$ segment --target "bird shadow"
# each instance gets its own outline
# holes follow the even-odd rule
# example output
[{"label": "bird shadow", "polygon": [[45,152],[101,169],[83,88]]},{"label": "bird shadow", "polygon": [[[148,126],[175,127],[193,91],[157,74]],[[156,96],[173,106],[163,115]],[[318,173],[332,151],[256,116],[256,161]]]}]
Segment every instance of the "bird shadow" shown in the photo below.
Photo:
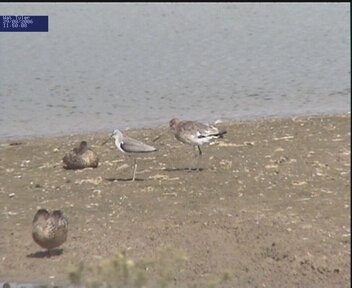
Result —
[{"label": "bird shadow", "polygon": [[62,166],[63,169],[66,170],[79,170],[79,169],[66,166]]},{"label": "bird shadow", "polygon": [[73,167],[69,165],[67,166],[68,165],[64,165],[61,167],[65,170],[82,170],[88,168],[97,168],[95,167],[87,167],[89,166],[83,167]]},{"label": "bird shadow", "polygon": [[163,169],[164,171],[169,172],[183,171],[192,172],[198,172],[206,170],[203,168],[190,168],[186,167],[184,168],[167,168]]},{"label": "bird shadow", "polygon": [[49,255],[49,251],[38,251],[34,253],[29,254],[25,257],[32,258],[44,258],[48,257],[48,258],[52,256],[58,256],[64,253],[62,248],[59,249],[55,249],[51,250],[51,252]]},{"label": "bird shadow", "polygon": [[[113,177],[109,178],[105,178],[106,181],[113,182],[132,182],[132,179],[134,178],[116,178]],[[134,182],[135,181],[145,181],[145,179],[139,178],[135,178]]]}]

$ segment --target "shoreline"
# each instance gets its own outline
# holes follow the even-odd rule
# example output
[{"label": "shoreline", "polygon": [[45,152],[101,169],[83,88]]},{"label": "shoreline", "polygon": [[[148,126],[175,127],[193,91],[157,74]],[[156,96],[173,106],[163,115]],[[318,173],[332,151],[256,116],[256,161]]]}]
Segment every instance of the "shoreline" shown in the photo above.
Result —
[{"label": "shoreline", "polygon": [[[226,119],[220,119],[213,121],[200,121],[203,122],[213,123],[218,121],[223,125],[230,125],[235,123],[250,122],[266,121],[275,120],[283,120],[297,118],[307,118],[326,117],[341,116],[345,115],[348,116],[352,114],[349,112],[338,112],[334,113],[330,112],[323,112],[319,113],[311,113],[313,114],[305,113],[296,113],[284,115],[278,115],[256,116],[250,116],[236,119],[236,118],[230,120]],[[22,137],[20,136],[16,136],[0,137],[0,145],[12,142],[30,141],[42,139],[47,139],[77,136],[87,136],[91,134],[98,135],[111,132],[115,129],[113,128],[109,130],[104,129],[89,131],[66,133],[67,132],[59,133],[48,134],[34,135],[30,135]],[[127,128],[126,131],[140,130],[149,129],[162,129],[169,126],[167,120],[164,124],[148,127]],[[196,119],[184,119],[187,120],[194,120],[199,121]]]},{"label": "shoreline", "polygon": [[[130,182],[132,162],[118,152],[112,141],[101,147],[107,133],[94,133],[27,140],[17,145],[1,144],[0,155],[0,203],[4,203],[0,227],[3,235],[0,239],[0,278],[2,282],[42,283],[68,286],[68,272],[66,267],[76,266],[81,262],[88,268],[112,257],[117,253],[123,253],[136,264],[150,281],[170,276],[172,280],[169,287],[205,287],[218,282],[214,287],[348,287],[350,280],[350,176],[351,115],[347,113],[333,116],[310,116],[227,122],[216,124],[228,131],[224,138],[204,147],[201,162],[204,171],[187,171],[194,163],[194,154],[191,147],[176,140],[166,127],[151,129],[132,129],[125,132],[128,136],[159,147],[159,152],[146,155],[138,160],[138,181]],[[69,220],[69,234],[61,255],[50,258],[38,258],[30,256],[42,250],[31,239],[31,221],[38,208],[62,209]],[[82,139],[99,154],[100,162],[98,168],[73,171],[63,169],[62,160],[63,155],[79,144]],[[82,272],[82,283],[92,276]],[[166,135],[153,144],[152,140],[161,134]],[[162,268],[167,267],[169,275]]]}]

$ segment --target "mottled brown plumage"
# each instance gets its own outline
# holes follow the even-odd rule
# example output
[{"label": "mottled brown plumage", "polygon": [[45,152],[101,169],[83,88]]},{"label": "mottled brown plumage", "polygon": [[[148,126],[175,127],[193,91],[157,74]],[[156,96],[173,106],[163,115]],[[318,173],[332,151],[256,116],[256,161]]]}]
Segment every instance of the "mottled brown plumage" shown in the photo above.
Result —
[{"label": "mottled brown plumage", "polygon": [[200,156],[202,153],[200,147],[202,145],[210,142],[212,139],[223,138],[223,135],[227,133],[226,131],[221,131],[214,126],[195,121],[182,121],[176,118],[170,119],[169,126],[171,131],[174,135],[176,139],[184,143],[198,147],[199,152]]},{"label": "mottled brown plumage", "polygon": [[[197,147],[199,153],[198,162],[202,154],[201,146],[208,143],[213,139],[223,138],[223,135],[227,133],[226,131],[221,131],[214,126],[207,124],[195,121],[182,121],[177,118],[174,118],[169,121],[169,126],[170,130],[174,135],[176,139],[186,144],[192,145]],[[197,170],[200,170],[199,163],[197,164]]]},{"label": "mottled brown plumage", "polygon": [[82,169],[90,167],[96,168],[98,166],[99,160],[99,159],[96,152],[89,148],[88,149],[88,145],[86,141],[82,141],[79,147],[74,148],[72,152],[67,153],[63,158],[63,160],[66,169]]},{"label": "mottled brown plumage", "polygon": [[33,220],[32,225],[32,235],[33,239],[37,244],[43,248],[48,249],[49,255],[50,255],[51,250],[61,245],[66,241],[68,232],[68,221],[67,219],[60,210],[56,210],[50,213],[45,209],[39,209],[36,213]]}]

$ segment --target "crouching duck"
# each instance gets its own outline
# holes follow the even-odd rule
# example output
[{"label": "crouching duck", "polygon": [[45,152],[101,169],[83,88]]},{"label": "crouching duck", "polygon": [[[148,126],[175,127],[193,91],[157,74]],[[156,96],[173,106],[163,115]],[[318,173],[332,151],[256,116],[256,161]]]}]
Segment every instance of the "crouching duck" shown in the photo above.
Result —
[{"label": "crouching duck", "polygon": [[90,167],[94,168],[98,167],[99,159],[96,152],[89,148],[88,149],[88,145],[86,141],[82,141],[79,146],[79,147],[74,148],[72,152],[67,153],[62,159],[65,165],[65,167],[63,168],[70,169],[82,169]]},{"label": "crouching duck", "polygon": [[58,247],[66,241],[68,232],[68,221],[67,219],[60,210],[56,210],[50,213],[45,209],[39,209],[36,213],[33,219],[32,226],[32,238],[37,244],[43,248],[48,250],[48,254],[49,258],[52,255],[53,249]]}]

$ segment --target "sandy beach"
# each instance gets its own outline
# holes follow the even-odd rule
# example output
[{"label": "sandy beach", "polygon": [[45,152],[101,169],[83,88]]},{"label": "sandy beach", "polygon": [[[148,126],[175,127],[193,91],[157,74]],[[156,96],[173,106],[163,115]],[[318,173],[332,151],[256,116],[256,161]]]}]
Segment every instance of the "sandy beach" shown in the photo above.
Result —
[{"label": "sandy beach", "polygon": [[[94,273],[84,269],[96,266],[121,253],[119,257],[129,265],[130,273],[123,281],[133,281],[127,277],[140,277],[141,285],[132,287],[350,287],[350,114],[302,117],[223,123],[216,126],[227,129],[226,137],[204,148],[201,163],[202,171],[187,170],[194,165],[196,152],[189,146],[177,141],[168,131],[167,127],[158,129],[127,130],[126,135],[155,146],[160,150],[138,159],[137,181],[130,183],[132,161],[121,154],[110,140],[105,146],[100,145],[109,133],[22,140],[0,144],[0,201],[1,205],[0,238],[0,282],[27,282],[66,286],[74,278],[76,282],[87,283]],[[69,235],[61,254],[48,258],[41,253],[42,249],[31,239],[31,225],[37,208],[62,209],[69,220]],[[98,153],[100,160],[98,167],[81,170],[64,170],[62,157],[82,140]],[[160,134],[164,134],[158,141],[152,142]],[[83,266],[81,273],[77,267],[80,262]]]}]

